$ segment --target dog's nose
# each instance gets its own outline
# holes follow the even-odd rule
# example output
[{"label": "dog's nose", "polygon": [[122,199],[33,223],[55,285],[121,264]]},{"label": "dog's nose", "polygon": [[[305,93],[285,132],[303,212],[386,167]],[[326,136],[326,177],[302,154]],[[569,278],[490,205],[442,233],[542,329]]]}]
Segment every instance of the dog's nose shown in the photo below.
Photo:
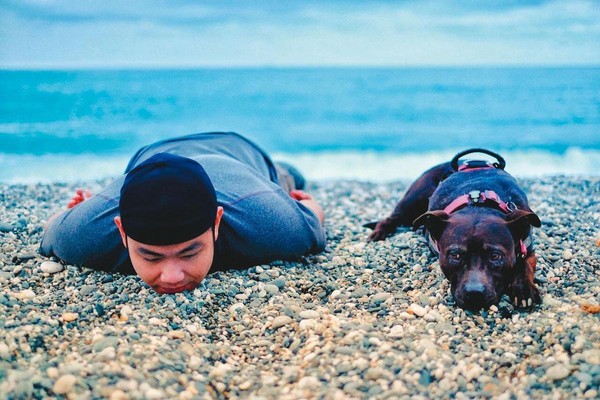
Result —
[{"label": "dog's nose", "polygon": [[479,282],[470,282],[465,285],[464,292],[464,302],[466,307],[470,309],[477,310],[486,307],[486,292],[485,288],[483,284]]}]

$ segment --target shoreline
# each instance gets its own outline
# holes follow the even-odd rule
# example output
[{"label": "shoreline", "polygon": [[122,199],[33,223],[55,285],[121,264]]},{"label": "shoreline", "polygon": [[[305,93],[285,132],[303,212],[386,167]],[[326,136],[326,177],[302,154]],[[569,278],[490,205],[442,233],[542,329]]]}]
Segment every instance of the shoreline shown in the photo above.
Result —
[{"label": "shoreline", "polygon": [[[213,273],[194,291],[160,297],[136,278],[68,266],[56,273],[43,272],[40,265],[47,260],[36,253],[44,220],[64,206],[78,184],[1,184],[0,235],[0,394],[10,397],[47,397],[59,393],[79,398],[232,398],[241,397],[299,399],[308,397],[340,399],[349,398],[597,398],[600,381],[600,314],[593,313],[600,304],[600,177],[517,178],[544,225],[533,232],[538,264],[535,277],[545,302],[531,311],[515,311],[505,297],[496,309],[473,313],[456,308],[448,292],[448,286],[421,233],[404,228],[384,242],[366,243],[368,232],[361,224],[382,218],[391,211],[411,181],[383,183],[336,180],[316,182],[308,189],[326,210],[327,251],[292,262],[276,262],[247,269]],[[104,181],[89,182],[93,193]]]}]

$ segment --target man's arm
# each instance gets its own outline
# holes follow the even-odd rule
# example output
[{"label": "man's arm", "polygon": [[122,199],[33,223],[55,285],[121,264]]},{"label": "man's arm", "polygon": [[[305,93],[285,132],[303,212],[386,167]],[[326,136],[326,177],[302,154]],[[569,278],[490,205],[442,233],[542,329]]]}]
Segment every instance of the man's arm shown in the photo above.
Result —
[{"label": "man's arm", "polygon": [[[67,209],[71,209],[82,202],[88,199],[92,196],[92,193],[88,190],[81,189],[77,189],[75,194],[70,200],[67,205]],[[51,224],[58,216],[65,211],[59,211],[51,216],[47,221],[44,226],[44,230],[47,230]]]},{"label": "man's arm", "polygon": [[40,245],[39,252],[45,256],[54,256],[71,265],[84,266],[98,270],[129,273],[129,268],[127,252],[123,245],[117,228],[114,222],[114,217],[118,215],[118,196],[123,178],[118,178],[94,196],[83,190],[75,194],[69,203],[69,208],[51,217],[46,224]]}]

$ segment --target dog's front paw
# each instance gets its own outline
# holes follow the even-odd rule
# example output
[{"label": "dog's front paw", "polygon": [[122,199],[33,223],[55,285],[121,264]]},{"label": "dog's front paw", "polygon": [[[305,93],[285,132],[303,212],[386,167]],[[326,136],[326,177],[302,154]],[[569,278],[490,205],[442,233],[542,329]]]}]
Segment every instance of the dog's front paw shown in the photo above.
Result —
[{"label": "dog's front paw", "polygon": [[378,222],[373,222],[362,225],[373,230],[368,237],[368,241],[380,241],[384,240],[389,236],[395,231],[396,225],[390,223],[387,218]]},{"label": "dog's front paw", "polygon": [[381,241],[386,239],[390,234],[391,233],[383,229],[375,229],[369,236],[368,240],[371,241]]},{"label": "dog's front paw", "polygon": [[542,302],[541,296],[539,291],[535,284],[527,282],[515,281],[511,286],[508,294],[512,302],[515,307],[524,308],[529,308],[537,304],[541,304]]}]

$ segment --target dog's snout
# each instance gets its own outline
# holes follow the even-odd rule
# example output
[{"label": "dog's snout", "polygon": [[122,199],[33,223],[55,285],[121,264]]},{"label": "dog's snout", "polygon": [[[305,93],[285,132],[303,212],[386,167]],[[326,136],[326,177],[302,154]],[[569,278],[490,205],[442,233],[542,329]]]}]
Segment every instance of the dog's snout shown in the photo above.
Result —
[{"label": "dog's snout", "polygon": [[465,292],[468,294],[476,295],[485,293],[485,288],[482,282],[476,282],[470,281],[472,282],[468,282],[465,286]]},{"label": "dog's snout", "polygon": [[485,286],[480,282],[468,282],[464,288],[464,301],[466,308],[476,310],[487,307],[487,302],[486,300],[487,294]]}]

